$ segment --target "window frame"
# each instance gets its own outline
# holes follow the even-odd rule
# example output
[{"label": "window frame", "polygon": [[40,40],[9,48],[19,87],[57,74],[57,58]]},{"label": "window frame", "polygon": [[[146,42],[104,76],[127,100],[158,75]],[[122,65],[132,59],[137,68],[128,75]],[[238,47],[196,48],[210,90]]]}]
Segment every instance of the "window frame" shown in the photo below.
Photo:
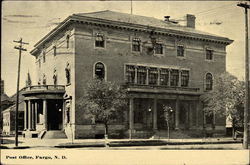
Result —
[{"label": "window frame", "polygon": [[[210,48],[205,48],[205,59],[206,61],[213,61],[214,60],[214,50]],[[210,58],[207,58],[208,57],[208,52],[210,52],[211,54],[209,54]],[[211,58],[211,59],[210,59]]]},{"label": "window frame", "polygon": [[[131,48],[132,52],[136,53],[140,53],[142,50],[142,49],[141,45],[142,47],[141,43],[141,39],[136,37],[134,39],[133,37],[131,44]],[[140,50],[135,50],[135,48],[134,50],[135,46],[138,46],[136,47]],[[136,42],[140,44],[137,45],[133,44],[136,43]]]},{"label": "window frame", "polygon": [[164,48],[163,43],[158,42],[157,41],[155,45],[160,45],[161,45],[161,53],[158,53],[156,48],[158,47],[155,46],[154,53],[156,55],[163,55],[164,53]]},{"label": "window frame", "polygon": [[[212,73],[208,72],[205,74],[205,91],[209,91],[213,90],[213,78],[214,80]],[[211,79],[206,78],[208,77],[206,76],[211,75]],[[209,85],[209,89],[208,87]],[[211,81],[208,81],[209,80]]]},{"label": "window frame", "polygon": [[[181,87],[188,87],[189,86],[190,74],[189,70],[181,70],[181,74],[180,72],[181,76]],[[184,72],[188,72],[187,73],[185,76]]]},{"label": "window frame", "polygon": [[[185,58],[185,49],[184,45],[177,45],[176,50],[176,56],[179,58]],[[181,56],[180,57],[178,52],[180,51],[178,51],[181,46],[183,50],[183,55]]]},{"label": "window frame", "polygon": [[[105,34],[98,32],[96,32],[94,37],[95,37],[94,47],[98,49],[105,49],[106,47],[106,41]],[[97,46],[97,42],[103,42],[103,46]],[[102,37],[102,41],[98,41],[97,38],[98,37]]]}]

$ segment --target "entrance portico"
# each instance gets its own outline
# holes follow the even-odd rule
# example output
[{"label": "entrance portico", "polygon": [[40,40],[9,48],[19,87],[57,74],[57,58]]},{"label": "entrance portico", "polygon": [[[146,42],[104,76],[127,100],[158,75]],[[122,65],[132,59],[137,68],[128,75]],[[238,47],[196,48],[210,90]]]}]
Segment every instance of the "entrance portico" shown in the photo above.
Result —
[{"label": "entrance portico", "polygon": [[26,88],[24,93],[22,94],[25,96],[24,119],[24,133],[25,137],[38,137],[39,135],[42,131],[55,130],[62,130],[63,128],[63,94],[65,93],[64,88],[64,86],[52,86],[44,85],[42,86],[34,86],[28,87]]}]

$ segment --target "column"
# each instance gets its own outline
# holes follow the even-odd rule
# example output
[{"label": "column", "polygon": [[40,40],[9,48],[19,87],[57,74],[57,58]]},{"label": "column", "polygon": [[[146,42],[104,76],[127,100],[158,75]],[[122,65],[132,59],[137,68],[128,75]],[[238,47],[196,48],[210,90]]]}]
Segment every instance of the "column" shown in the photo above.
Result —
[{"label": "column", "polygon": [[139,67],[135,66],[135,81],[134,79],[135,82],[133,83],[137,84],[137,72],[138,68]]},{"label": "column", "polygon": [[129,137],[131,140],[132,136],[132,132],[134,128],[134,98],[130,98],[129,101]]},{"label": "column", "polygon": [[159,129],[157,127],[157,100],[158,99],[154,98],[153,107],[153,129],[155,130]]},{"label": "column", "polygon": [[175,114],[175,129],[178,130],[179,128],[179,100],[178,95],[176,101]]},{"label": "column", "polygon": [[27,130],[27,101],[24,101],[24,130]]},{"label": "column", "polygon": [[180,69],[178,73],[179,73],[178,83],[178,87],[181,87],[181,75],[182,71]]},{"label": "column", "polygon": [[35,128],[35,120],[34,122],[35,118],[34,119],[35,112],[34,114],[35,110],[34,112],[35,106],[35,105],[33,101],[31,103],[31,129],[34,130]]},{"label": "column", "polygon": [[199,128],[199,117],[200,119],[199,115],[199,111],[200,107],[199,104],[200,106],[199,101],[197,101],[195,102],[196,110],[196,127]]},{"label": "column", "polygon": [[149,67],[146,67],[146,85],[149,85]]},{"label": "column", "polygon": [[34,128],[36,131],[37,118],[37,113],[38,105],[37,100],[34,104]]},{"label": "column", "polygon": [[188,101],[186,104],[187,109],[186,110],[186,123],[185,121],[186,125],[186,129],[188,129],[190,125],[190,119],[189,121],[190,111],[190,104]]},{"label": "column", "polygon": [[171,81],[170,83],[171,79],[171,69],[168,69],[168,86],[171,86]]},{"label": "column", "polygon": [[161,85],[160,80],[160,74],[161,70],[162,69],[158,68],[157,67],[158,73],[157,85]]},{"label": "column", "polygon": [[32,118],[31,105],[31,100],[28,100],[28,130],[31,130],[32,125],[32,121],[31,116]]},{"label": "column", "polygon": [[48,125],[47,120],[47,100],[44,99],[43,102],[43,111],[44,121],[43,125],[44,123],[44,129],[47,130],[47,123]]}]

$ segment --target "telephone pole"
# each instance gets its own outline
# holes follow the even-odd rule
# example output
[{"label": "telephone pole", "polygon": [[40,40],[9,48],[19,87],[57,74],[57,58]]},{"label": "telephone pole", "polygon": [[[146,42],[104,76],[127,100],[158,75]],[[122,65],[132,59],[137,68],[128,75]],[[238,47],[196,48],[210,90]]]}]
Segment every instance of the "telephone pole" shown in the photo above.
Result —
[{"label": "telephone pole", "polygon": [[16,100],[16,104],[15,119],[15,145],[17,148],[18,144],[18,116],[19,100],[19,87],[20,75],[20,71],[21,57],[22,51],[28,51],[22,47],[24,43],[25,44],[29,44],[22,41],[22,38],[18,41],[12,41],[20,44],[18,45],[20,46],[15,46],[14,48],[19,50],[19,54],[18,67],[17,84]]},{"label": "telephone pole", "polygon": [[247,3],[240,3],[236,5],[245,9],[245,45],[246,43],[245,48],[245,87],[246,91],[245,96],[245,100],[244,117],[244,128],[243,143],[243,147],[244,149],[248,149],[249,137],[249,102],[249,67],[249,55],[248,32],[248,10],[250,7]]}]

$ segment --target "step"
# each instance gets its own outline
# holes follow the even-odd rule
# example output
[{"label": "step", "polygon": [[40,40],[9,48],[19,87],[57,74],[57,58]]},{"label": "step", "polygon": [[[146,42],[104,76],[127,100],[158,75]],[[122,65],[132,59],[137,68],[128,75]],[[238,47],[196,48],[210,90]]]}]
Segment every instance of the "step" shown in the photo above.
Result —
[{"label": "step", "polygon": [[63,139],[67,138],[66,133],[65,135],[64,131],[58,130],[59,131],[55,130],[57,131],[46,131],[46,132],[43,137],[43,139]]}]

